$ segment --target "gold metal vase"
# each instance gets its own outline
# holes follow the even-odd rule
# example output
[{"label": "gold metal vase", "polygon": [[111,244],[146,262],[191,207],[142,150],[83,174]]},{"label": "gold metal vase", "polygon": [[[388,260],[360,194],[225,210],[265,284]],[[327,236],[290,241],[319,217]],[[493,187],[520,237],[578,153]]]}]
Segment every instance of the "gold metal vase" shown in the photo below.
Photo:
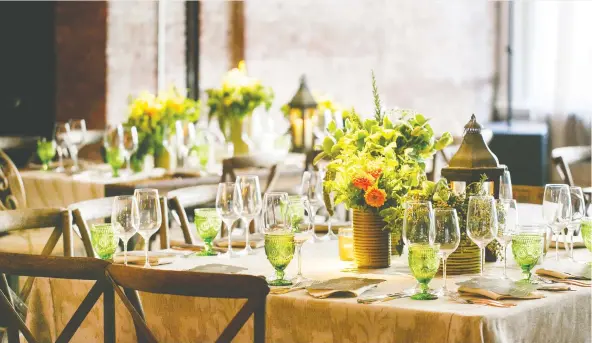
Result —
[{"label": "gold metal vase", "polygon": [[376,212],[359,210],[353,209],[353,232],[354,260],[358,268],[386,268],[390,266],[391,260],[391,236],[389,231],[383,230],[386,224],[380,216]]}]

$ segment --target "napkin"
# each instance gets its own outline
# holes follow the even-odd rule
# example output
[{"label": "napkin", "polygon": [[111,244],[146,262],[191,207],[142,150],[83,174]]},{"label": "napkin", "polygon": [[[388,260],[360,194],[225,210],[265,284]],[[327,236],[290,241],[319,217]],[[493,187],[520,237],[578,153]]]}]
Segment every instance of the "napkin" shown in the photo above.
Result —
[{"label": "napkin", "polygon": [[473,288],[462,286],[458,288],[458,293],[464,294],[479,295],[493,300],[516,299],[538,299],[546,297],[542,294],[537,292],[530,292],[529,294],[521,296],[516,295],[504,294],[500,294],[488,289],[482,288]]},{"label": "napkin", "polygon": [[[173,259],[169,258],[161,258],[154,256],[149,256],[149,262],[151,266],[169,264],[173,262]],[[144,265],[146,260],[144,256],[135,256],[127,256],[127,260],[128,264],[135,265]],[[120,255],[113,257],[113,262],[117,264],[124,264],[125,260],[124,261],[124,256]]]},{"label": "napkin", "polygon": [[340,278],[332,279],[322,282],[313,284],[313,285],[307,288],[307,292],[313,297],[323,299],[331,296],[352,297],[356,297],[368,290],[385,281],[384,279],[375,279],[351,277],[342,277]]},{"label": "napkin", "polygon": [[[257,234],[251,234],[249,238],[249,243],[252,249],[259,248],[264,247],[264,239],[263,235]],[[246,240],[242,237],[233,237],[232,242],[232,247],[240,248],[244,248],[246,245]],[[226,237],[224,238],[217,239],[213,242],[215,246],[223,248],[228,248],[228,238]]]},{"label": "napkin", "polygon": [[201,265],[188,270],[190,271],[203,272],[211,273],[215,273],[234,274],[248,269],[246,268],[237,266],[220,264],[207,264],[205,265]]},{"label": "napkin", "polygon": [[543,267],[536,270],[536,275],[548,276],[559,279],[590,280],[592,275],[592,270],[587,264],[571,263],[563,261],[558,263],[556,262],[550,262],[544,263]]},{"label": "napkin", "polygon": [[505,279],[474,278],[456,284],[460,286],[458,290],[459,293],[464,294],[478,295],[495,300],[512,299],[535,299],[544,298],[543,294],[535,292],[537,285],[521,283]]}]

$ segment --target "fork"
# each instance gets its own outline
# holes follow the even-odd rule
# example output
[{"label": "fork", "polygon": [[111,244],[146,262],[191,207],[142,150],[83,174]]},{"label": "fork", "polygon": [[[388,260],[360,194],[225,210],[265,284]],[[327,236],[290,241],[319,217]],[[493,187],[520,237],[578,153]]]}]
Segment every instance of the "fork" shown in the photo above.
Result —
[{"label": "fork", "polygon": [[361,304],[370,304],[378,302],[384,302],[396,299],[400,299],[402,298],[409,297],[409,295],[404,293],[405,292],[395,292],[397,293],[392,293],[373,296],[364,297],[360,298],[357,299],[357,302]]}]

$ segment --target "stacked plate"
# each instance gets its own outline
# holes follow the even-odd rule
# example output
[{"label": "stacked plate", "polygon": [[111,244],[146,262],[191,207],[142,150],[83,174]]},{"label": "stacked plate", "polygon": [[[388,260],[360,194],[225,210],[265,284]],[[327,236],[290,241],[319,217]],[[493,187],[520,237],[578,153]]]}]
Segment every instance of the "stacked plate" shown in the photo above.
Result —
[{"label": "stacked plate", "polygon": [[383,230],[385,224],[381,217],[373,213],[363,212],[354,210],[353,219],[354,253],[354,258],[356,263],[359,268],[385,268],[390,266],[391,249],[390,240],[390,232]]},{"label": "stacked plate", "polygon": [[[467,274],[478,273],[480,270],[480,249],[472,243],[468,244],[461,244],[454,253],[449,256],[447,260],[447,274],[452,275]],[[439,272],[441,275],[443,266],[441,263]]]}]

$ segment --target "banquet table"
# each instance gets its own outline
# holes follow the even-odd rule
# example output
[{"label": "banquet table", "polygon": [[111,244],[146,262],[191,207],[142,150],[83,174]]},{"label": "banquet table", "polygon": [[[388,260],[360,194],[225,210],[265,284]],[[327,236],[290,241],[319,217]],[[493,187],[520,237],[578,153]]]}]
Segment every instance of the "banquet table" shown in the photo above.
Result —
[{"label": "banquet table", "polygon": [[[444,297],[431,301],[417,301],[406,298],[368,305],[357,303],[356,298],[339,298],[315,299],[302,290],[280,295],[268,295],[266,311],[266,337],[268,342],[476,342],[591,342],[591,289],[573,286],[574,292],[543,292],[545,298],[533,300],[514,300],[518,305],[511,308],[497,308],[474,304],[462,304]],[[193,298],[140,293],[148,324],[160,342],[212,342],[244,302],[239,300]],[[322,280],[345,276],[376,278],[387,280],[368,292],[363,296],[398,291],[414,286],[415,282],[407,266],[407,256],[393,257],[391,268],[367,271],[351,270],[352,263],[339,261],[337,241],[305,244],[303,250],[303,272],[309,279]],[[28,324],[41,341],[55,339],[93,283],[83,281],[36,279],[29,303]],[[235,259],[225,259],[218,257],[174,257],[173,263],[157,267],[170,270],[188,270],[200,265],[218,263],[246,267],[245,273],[256,275],[271,275],[273,270],[261,248],[256,254]],[[73,342],[102,341],[102,306],[96,305],[74,337]],[[135,342],[135,336],[133,324],[123,305],[117,300],[116,312],[117,342]],[[241,330],[234,342],[252,342],[252,320]],[[487,263],[485,273],[498,276],[502,273],[502,264]],[[592,260],[592,254],[584,249],[576,249],[575,258],[581,260]],[[448,286],[453,290],[456,282],[468,279],[470,275],[449,277]],[[509,276],[518,280],[521,271],[510,261]],[[296,273],[295,258],[287,269],[288,276]],[[437,277],[429,285],[435,288],[443,284],[441,277]]]}]

